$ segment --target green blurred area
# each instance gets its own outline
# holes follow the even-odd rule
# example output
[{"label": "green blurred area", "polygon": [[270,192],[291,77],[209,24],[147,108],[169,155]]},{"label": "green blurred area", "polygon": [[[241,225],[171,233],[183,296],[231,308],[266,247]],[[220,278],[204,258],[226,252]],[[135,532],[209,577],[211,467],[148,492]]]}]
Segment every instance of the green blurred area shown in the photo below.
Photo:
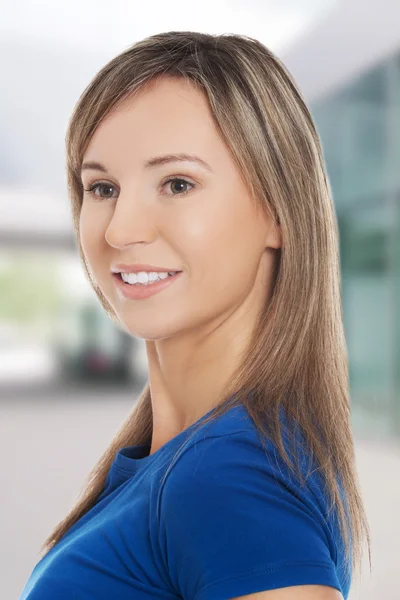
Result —
[{"label": "green blurred area", "polygon": [[62,293],[58,281],[59,261],[53,258],[33,260],[29,254],[23,255],[18,254],[17,256],[9,256],[2,263],[0,271],[0,321],[8,320],[28,324],[37,319],[50,318],[56,314],[62,300]]},{"label": "green blurred area", "polygon": [[342,293],[344,321],[349,360],[352,411],[356,428],[378,432],[383,436],[394,435],[400,438],[400,54],[393,55],[351,81],[341,89],[318,101],[311,109],[320,136],[339,225]]}]

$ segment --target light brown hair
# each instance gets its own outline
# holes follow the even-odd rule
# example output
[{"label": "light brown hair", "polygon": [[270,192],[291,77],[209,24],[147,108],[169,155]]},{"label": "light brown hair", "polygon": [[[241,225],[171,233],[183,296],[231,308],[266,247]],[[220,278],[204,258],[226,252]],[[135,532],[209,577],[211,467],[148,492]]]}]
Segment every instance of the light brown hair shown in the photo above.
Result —
[{"label": "light brown hair", "polygon": [[[247,353],[223,397],[215,398],[215,409],[202,425],[218,417],[235,404],[243,403],[262,437],[266,436],[276,444],[287,465],[303,481],[292,426],[289,431],[296,467],[292,464],[282,443],[280,408],[284,408],[291,424],[299,423],[310,451],[324,479],[331,502],[329,511],[337,508],[341,533],[345,544],[347,573],[361,571],[363,541],[367,539],[370,565],[371,560],[369,527],[358,480],[351,424],[347,353],[343,323],[340,280],[339,231],[319,138],[309,110],[292,77],[280,60],[258,40],[242,35],[171,31],[150,36],[129,47],[105,65],[82,93],[71,117],[66,137],[67,178],[80,259],[88,279],[107,314],[119,326],[119,320],[91,275],[80,244],[79,221],[83,190],[80,173],[83,155],[94,132],[106,115],[126,98],[132,97],[150,81],[164,76],[184,78],[204,93],[218,131],[230,150],[257,206],[280,224],[283,244],[277,251],[272,293],[267,298]],[[152,433],[152,410],[150,390],[147,382],[133,409],[89,475],[81,495],[70,512],[55,528],[42,547],[50,550],[76,521],[92,508],[103,489],[108,472],[117,451],[124,446],[150,444]]]}]

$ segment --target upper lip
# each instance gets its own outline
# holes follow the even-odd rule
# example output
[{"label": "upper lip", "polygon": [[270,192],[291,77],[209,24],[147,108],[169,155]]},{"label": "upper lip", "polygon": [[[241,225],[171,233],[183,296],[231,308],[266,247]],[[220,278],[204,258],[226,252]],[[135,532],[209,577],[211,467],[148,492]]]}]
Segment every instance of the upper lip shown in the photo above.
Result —
[{"label": "upper lip", "polygon": [[140,264],[138,263],[129,265],[121,263],[113,266],[110,270],[114,273],[122,272],[129,273],[144,271],[149,272],[175,272],[180,270],[145,264]]}]

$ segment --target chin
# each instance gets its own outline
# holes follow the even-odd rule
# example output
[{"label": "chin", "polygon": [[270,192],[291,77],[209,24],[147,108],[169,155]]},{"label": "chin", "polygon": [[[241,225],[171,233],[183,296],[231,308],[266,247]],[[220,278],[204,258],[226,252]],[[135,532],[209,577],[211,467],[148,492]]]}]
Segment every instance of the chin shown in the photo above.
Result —
[{"label": "chin", "polygon": [[147,325],[144,318],[142,317],[139,322],[135,322],[135,317],[128,321],[123,319],[123,324],[125,329],[128,333],[136,338],[148,341],[154,341],[173,337],[178,334],[180,330],[178,327],[174,327],[170,319],[164,320],[158,324],[154,323],[154,319],[149,318],[149,322]]}]

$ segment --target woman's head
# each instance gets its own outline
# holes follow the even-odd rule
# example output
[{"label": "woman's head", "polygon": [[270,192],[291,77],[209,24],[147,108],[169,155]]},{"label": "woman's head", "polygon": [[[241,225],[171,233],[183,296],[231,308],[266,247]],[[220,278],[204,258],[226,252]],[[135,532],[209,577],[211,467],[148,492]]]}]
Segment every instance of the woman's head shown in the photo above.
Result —
[{"label": "woman's head", "polygon": [[[83,157],[82,181],[84,188],[79,227],[81,245],[94,279],[124,327],[133,335],[147,340],[160,339],[210,327],[211,323],[229,317],[242,332],[250,316],[257,316],[265,303],[275,263],[275,250],[281,245],[279,228],[266,213],[262,214],[249,193],[248,186],[215,124],[204,93],[187,79],[162,75],[128,98],[102,120],[90,140]],[[181,275],[173,285],[147,299],[133,300],[125,297],[116,283],[111,268],[118,263],[131,264],[142,263],[163,267],[169,271],[182,271]]]},{"label": "woman's head", "polygon": [[[260,311],[249,347],[218,405],[202,425],[219,416],[239,399],[245,406],[262,438],[267,435],[292,469],[281,438],[280,407],[285,409],[292,432],[299,423],[313,458],[319,463],[333,506],[337,507],[348,558],[354,556],[353,566],[360,568],[363,538],[369,542],[368,525],[357,478],[350,415],[347,355],[342,318],[337,220],[324,167],[321,146],[311,115],[292,77],[278,58],[259,41],[240,35],[211,35],[194,32],[164,32],[139,41],[106,64],[83,92],[72,115],[67,134],[67,176],[79,251],[88,278],[109,316],[137,336],[152,339],[173,334],[200,323],[239,300],[255,286]],[[94,504],[103,487],[116,452],[124,446],[149,443],[152,433],[151,391],[148,383],[125,422],[95,467],[80,501],[44,542],[50,548]],[[110,270],[115,262],[146,262],[183,271],[180,278],[157,296],[128,304],[116,293]],[[180,161],[150,168],[143,165],[145,160],[181,151],[201,157],[212,169]],[[95,193],[106,193],[101,201],[83,191],[92,183],[106,181]],[[108,172],[82,170],[83,162],[100,161]],[[300,479],[298,448],[291,447]],[[174,174],[179,181],[166,182]]]},{"label": "woman's head", "polygon": [[[259,41],[239,36],[213,36],[200,33],[174,32],[152,36],[136,44],[108,63],[97,75],[82,95],[72,117],[67,137],[68,179],[81,258],[90,281],[110,317],[136,335],[150,339],[171,333],[170,327],[186,327],[201,321],[213,307],[209,303],[213,299],[216,311],[225,309],[221,298],[237,300],[260,280],[266,298],[272,299],[274,281],[279,278],[283,293],[292,303],[292,312],[282,305],[265,305],[265,311],[283,312],[286,321],[293,314],[297,321],[300,310],[312,314],[321,276],[330,277],[323,266],[322,251],[335,253],[329,242],[334,223],[331,202],[324,174],[318,138],[308,111],[292,79],[280,61]],[[165,291],[145,301],[125,301],[116,288],[110,269],[114,263],[148,263],[183,270],[183,276]],[[144,161],[152,157],[177,152],[199,155],[210,165],[211,171],[192,163],[172,163],[145,169]],[[103,162],[108,172],[81,170],[83,162]],[[174,181],[161,187],[161,180],[171,174],[186,175],[189,183]],[[105,181],[108,187],[97,187],[93,196],[83,190],[96,181]],[[171,319],[167,325],[164,312],[154,311],[162,304],[170,304]],[[149,315],[156,320],[151,327],[146,325]],[[98,201],[100,194],[112,196]],[[178,196],[182,188],[188,194]]]}]

